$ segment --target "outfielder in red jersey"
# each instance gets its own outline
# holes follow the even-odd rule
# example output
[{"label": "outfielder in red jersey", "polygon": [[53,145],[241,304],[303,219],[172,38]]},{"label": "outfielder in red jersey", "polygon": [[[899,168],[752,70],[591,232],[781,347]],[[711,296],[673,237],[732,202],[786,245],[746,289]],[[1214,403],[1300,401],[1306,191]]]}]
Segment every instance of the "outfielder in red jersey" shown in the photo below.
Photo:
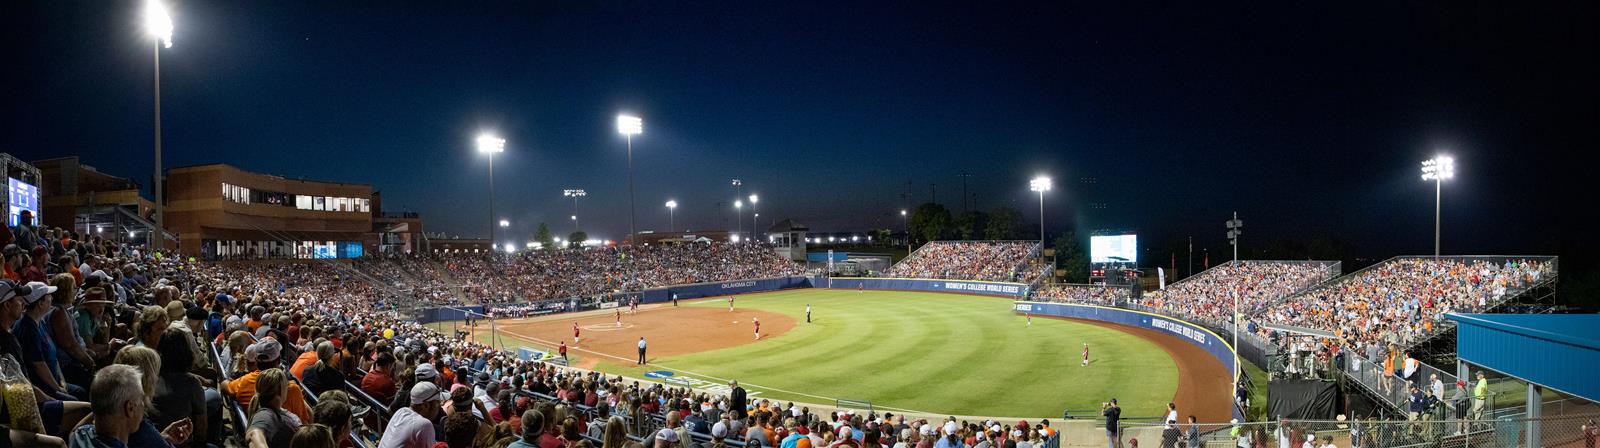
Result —
[{"label": "outfielder in red jersey", "polygon": [[616,326],[620,328],[620,323],[621,309],[617,308],[615,312],[615,316]]},{"label": "outfielder in red jersey", "polygon": [[754,329],[755,339],[759,340],[761,338],[760,327],[760,322],[758,317],[753,317]]},{"label": "outfielder in red jersey", "polygon": [[577,323],[573,321],[574,344],[578,344],[581,343],[581,332],[579,327]]},{"label": "outfielder in red jersey", "polygon": [[1089,359],[1089,347],[1086,341],[1083,345],[1082,354],[1082,361],[1081,366],[1087,366]]}]

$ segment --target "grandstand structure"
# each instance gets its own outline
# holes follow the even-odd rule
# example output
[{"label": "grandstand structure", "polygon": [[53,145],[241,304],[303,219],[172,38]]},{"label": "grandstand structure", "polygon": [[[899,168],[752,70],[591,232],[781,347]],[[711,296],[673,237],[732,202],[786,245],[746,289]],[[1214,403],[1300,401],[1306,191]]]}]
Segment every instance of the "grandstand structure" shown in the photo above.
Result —
[{"label": "grandstand structure", "polygon": [[[1404,415],[1407,408],[1407,382],[1437,376],[1447,384],[1466,377],[1456,360],[1456,325],[1444,316],[1450,313],[1547,313],[1554,309],[1552,301],[1558,277],[1558,259],[1553,256],[1397,256],[1310,288],[1250,314],[1251,342],[1268,341],[1269,361],[1264,365],[1273,373],[1309,374],[1312,378],[1341,377],[1395,413]],[[1344,360],[1343,366],[1331,362],[1331,353],[1336,347]],[[1380,372],[1387,365],[1403,373]]]},{"label": "grandstand structure", "polygon": [[1048,267],[1039,265],[1037,261],[1042,249],[1040,242],[1030,240],[1026,241],[934,241],[923,245],[884,272],[884,277],[1016,282],[1030,284],[1036,283],[1043,278]]}]

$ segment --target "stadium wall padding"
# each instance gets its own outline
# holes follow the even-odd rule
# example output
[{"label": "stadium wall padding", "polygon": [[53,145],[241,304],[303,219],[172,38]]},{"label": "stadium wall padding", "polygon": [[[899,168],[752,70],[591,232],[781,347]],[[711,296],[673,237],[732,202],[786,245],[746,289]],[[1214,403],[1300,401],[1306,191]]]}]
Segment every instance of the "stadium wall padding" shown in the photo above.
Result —
[{"label": "stadium wall padding", "polygon": [[484,311],[483,306],[479,305],[473,305],[471,306],[464,306],[432,308],[419,310],[418,322],[423,324],[442,321],[454,321],[465,320],[468,313],[472,313],[481,315]]},{"label": "stadium wall padding", "polygon": [[[1203,326],[1175,318],[1149,313],[1116,308],[1088,305],[1019,301],[1014,304],[1014,313],[1030,313],[1035,315],[1063,317],[1098,321],[1152,330],[1175,336],[1179,339],[1203,349],[1231,372],[1235,367],[1232,349],[1222,337]],[[1234,417],[1242,419],[1238,406],[1233,406]]]},{"label": "stadium wall padding", "polygon": [[633,296],[641,296],[641,303],[657,303],[670,301],[675,293],[679,299],[684,300],[733,294],[745,294],[805,287],[810,287],[810,278],[794,276],[785,277],[702,283],[671,286],[646,290],[639,292],[612,294],[611,298],[616,299]]},{"label": "stadium wall padding", "polygon": [[818,288],[894,290],[936,292],[945,293],[965,293],[1016,298],[1025,297],[1029,291],[1027,284],[1002,282],[951,280],[937,279],[917,279],[854,277],[816,277],[811,279],[813,286]]}]

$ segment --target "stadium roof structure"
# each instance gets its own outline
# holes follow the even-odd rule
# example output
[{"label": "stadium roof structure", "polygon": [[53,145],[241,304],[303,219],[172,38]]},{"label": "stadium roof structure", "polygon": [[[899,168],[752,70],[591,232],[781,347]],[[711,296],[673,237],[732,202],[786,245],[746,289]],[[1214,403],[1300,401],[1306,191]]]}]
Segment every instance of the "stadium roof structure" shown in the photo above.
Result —
[{"label": "stadium roof structure", "polygon": [[1450,313],[1445,316],[1458,323],[1457,350],[1460,360],[1502,373],[1535,384],[1593,401],[1600,401],[1600,383],[1593,380],[1592,366],[1600,366],[1600,314],[1462,314]]}]

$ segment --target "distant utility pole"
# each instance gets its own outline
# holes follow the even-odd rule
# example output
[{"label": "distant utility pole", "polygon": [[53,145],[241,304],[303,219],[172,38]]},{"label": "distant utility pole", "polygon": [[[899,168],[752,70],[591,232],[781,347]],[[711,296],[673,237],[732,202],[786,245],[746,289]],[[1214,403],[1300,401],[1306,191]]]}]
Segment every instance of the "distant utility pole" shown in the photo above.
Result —
[{"label": "distant utility pole", "polygon": [[1188,252],[1187,273],[1186,278],[1193,275],[1193,245],[1192,236],[1188,236]]},{"label": "distant utility pole", "polygon": [[937,203],[937,183],[930,183],[931,195],[931,203]]},{"label": "distant utility pole", "polygon": [[972,175],[969,173],[961,173],[956,176],[962,178],[962,197],[963,213],[968,212],[970,208],[968,191],[967,188],[967,181]]}]

